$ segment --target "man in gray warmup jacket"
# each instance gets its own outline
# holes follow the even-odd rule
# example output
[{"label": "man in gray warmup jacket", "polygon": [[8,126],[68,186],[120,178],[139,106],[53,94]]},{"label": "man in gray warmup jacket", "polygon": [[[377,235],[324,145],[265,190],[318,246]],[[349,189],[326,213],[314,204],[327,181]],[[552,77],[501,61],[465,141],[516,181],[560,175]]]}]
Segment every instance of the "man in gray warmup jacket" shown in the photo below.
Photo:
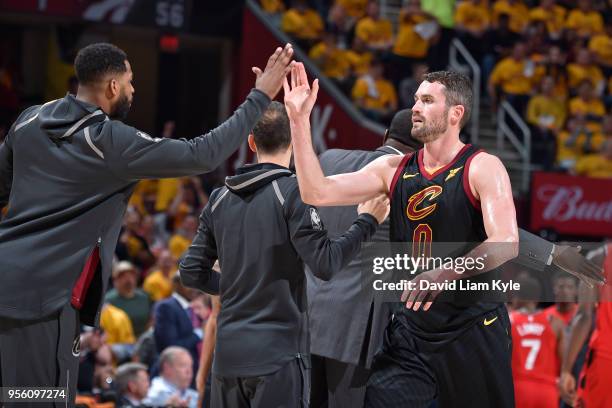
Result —
[{"label": "man in gray warmup jacket", "polygon": [[16,119],[0,149],[0,208],[8,204],[8,211],[0,224],[0,387],[60,386],[68,389],[68,400],[74,402],[77,374],[79,346],[79,321],[91,325],[98,324],[101,304],[110,274],[112,259],[126,206],[136,184],[140,179],[191,176],[213,170],[232,154],[247,138],[248,134],[279,90],[291,64],[292,49],[290,44],[276,50],[263,70],[252,68],[256,76],[255,87],[245,101],[227,121],[207,134],[188,140],[156,139],[122,122],[130,108],[134,91],[132,84],[133,75],[126,53],[111,44],[92,44],[80,50],[75,60],[75,69],[79,84],[77,95],[68,94],[63,98],[28,108]]}]

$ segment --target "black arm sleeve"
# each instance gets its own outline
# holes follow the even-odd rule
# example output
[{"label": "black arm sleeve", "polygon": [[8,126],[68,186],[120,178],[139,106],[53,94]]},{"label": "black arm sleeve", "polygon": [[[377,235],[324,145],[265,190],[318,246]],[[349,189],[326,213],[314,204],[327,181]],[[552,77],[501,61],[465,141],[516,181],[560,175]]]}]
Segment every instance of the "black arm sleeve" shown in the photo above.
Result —
[{"label": "black arm sleeve", "polygon": [[543,271],[550,263],[550,257],[553,251],[554,244],[538,236],[519,228],[519,256],[512,261],[532,270]]},{"label": "black arm sleeve", "polygon": [[12,183],[13,174],[12,170],[13,156],[12,149],[10,145],[11,132],[9,131],[4,142],[0,146],[0,209],[7,205],[9,199]]},{"label": "black arm sleeve", "polygon": [[220,274],[211,269],[218,257],[216,242],[212,230],[211,207],[211,203],[216,202],[218,195],[213,193],[211,199],[202,212],[197,233],[190,247],[189,247],[180,263],[179,268],[181,280],[184,286],[198,289],[210,294],[219,295],[219,286]]},{"label": "black arm sleeve", "polygon": [[110,138],[102,134],[95,144],[102,146],[102,152],[111,171],[119,178],[131,181],[148,178],[161,178],[190,176],[212,171],[222,163],[246,141],[249,133],[270,103],[270,99],[261,91],[253,89],[244,103],[236,110],[232,116],[219,126],[206,134],[189,140],[183,139],[156,139],[136,129],[113,121]]},{"label": "black arm sleeve", "polygon": [[323,280],[329,280],[332,274],[346,266],[361,250],[361,244],[371,238],[378,226],[377,220],[370,214],[360,214],[346,232],[336,239],[330,239],[321,222],[316,208],[306,204],[302,201],[297,186],[288,193],[286,211],[291,239],[296,251],[312,271],[315,276]]}]

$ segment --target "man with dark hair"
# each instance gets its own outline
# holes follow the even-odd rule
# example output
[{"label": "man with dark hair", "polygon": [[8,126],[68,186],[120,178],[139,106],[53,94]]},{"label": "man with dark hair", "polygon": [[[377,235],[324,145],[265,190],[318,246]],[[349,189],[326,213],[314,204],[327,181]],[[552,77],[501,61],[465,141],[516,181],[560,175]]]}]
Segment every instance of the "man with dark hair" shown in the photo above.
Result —
[{"label": "man with dark hair", "polygon": [[80,50],[74,63],[79,82],[77,95],[68,94],[63,98],[28,108],[20,115],[0,147],[0,207],[8,206],[8,210],[0,225],[0,269],[3,273],[0,294],[0,385],[4,387],[27,386],[68,386],[68,400],[73,402],[78,363],[79,321],[91,325],[98,324],[101,304],[111,272],[112,260],[126,206],[136,184],[140,179],[190,176],[213,170],[236,150],[280,88],[291,61],[292,49],[290,44],[276,50],[270,58],[264,71],[256,67],[251,68],[256,75],[255,88],[230,119],[207,134],[189,140],[157,139],[121,122],[129,110],[134,93],[132,69],[125,53],[111,44],[93,44]]},{"label": "man with dark hair", "polygon": [[[245,407],[308,406],[310,387],[307,309],[304,264],[308,265],[318,278],[325,280],[345,266],[386,217],[387,200],[376,199],[359,207],[357,217],[342,236],[330,240],[315,207],[305,205],[300,198],[296,179],[288,168],[292,150],[288,119],[282,104],[273,102],[248,138],[250,149],[257,154],[258,164],[241,167],[236,176],[226,178],[225,186],[214,191],[200,218],[198,233],[180,265],[180,273],[184,284],[220,296],[221,308],[218,317],[217,340],[212,372],[212,406],[234,408]],[[221,273],[215,273],[212,268],[218,257]]]},{"label": "man with dark hair", "polygon": [[[385,303],[375,302],[372,296],[366,298],[361,290],[363,263],[355,261],[350,263],[326,282],[314,276],[311,272],[307,273],[310,333],[310,344],[313,362],[311,407],[349,407],[358,408],[364,406],[366,385],[374,355],[382,344],[382,336],[391,312]],[[318,157],[325,175],[332,175],[359,170],[374,160],[385,155],[403,155],[419,149],[422,145],[411,137],[412,113],[410,109],[404,109],[395,114],[385,134],[382,146],[373,151],[335,149],[327,150]],[[321,220],[332,237],[340,235],[349,227],[356,214],[356,206],[320,207]],[[386,220],[372,237],[371,242],[389,242],[389,225]]]},{"label": "man with dark hair", "polygon": [[318,79],[310,86],[302,63],[297,63],[292,67],[291,84],[284,80],[285,102],[289,117],[301,196],[307,204],[328,206],[351,205],[383,193],[391,196],[390,242],[413,243],[413,258],[423,257],[421,250],[437,242],[459,243],[462,257],[483,260],[482,266],[461,275],[451,268],[443,267],[421,272],[414,277],[415,290],[405,291],[401,301],[394,304],[394,318],[387,327],[382,352],[376,356],[366,392],[366,406],[381,407],[397,406],[428,407],[436,397],[441,406],[504,407],[514,406],[508,316],[504,304],[487,302],[477,295],[468,297],[453,293],[459,301],[434,302],[439,291],[425,290],[420,282],[441,283],[488,272],[517,256],[519,235],[511,189],[507,172],[499,159],[461,141],[458,134],[469,116],[472,89],[469,79],[455,71],[428,74],[417,90],[412,111],[412,136],[425,146],[414,154],[381,156],[358,171],[325,177],[312,147],[309,117],[317,97]]},{"label": "man with dark hair", "polygon": [[133,363],[126,363],[118,367],[115,376],[114,383],[118,398],[117,405],[118,408],[123,408],[143,406],[143,400],[146,398],[150,384],[147,366],[143,364],[131,362]]}]

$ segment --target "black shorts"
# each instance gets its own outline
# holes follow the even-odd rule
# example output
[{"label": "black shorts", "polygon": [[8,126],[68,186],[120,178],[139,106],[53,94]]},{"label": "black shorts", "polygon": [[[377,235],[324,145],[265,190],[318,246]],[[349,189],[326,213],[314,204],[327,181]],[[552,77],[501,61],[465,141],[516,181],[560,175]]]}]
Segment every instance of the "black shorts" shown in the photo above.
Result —
[{"label": "black shorts", "polygon": [[366,407],[398,407],[427,408],[436,400],[439,408],[487,408],[494,407],[499,408],[514,407],[514,393],[511,364],[512,349],[510,323],[505,306],[501,305],[498,309],[484,315],[473,322],[454,340],[435,350],[431,350],[431,344],[419,344],[423,340],[417,340],[398,320],[393,320],[387,328],[382,351],[376,356],[366,392]]},{"label": "black shorts", "polygon": [[[62,407],[73,406],[76,394],[76,385],[78,374],[80,329],[78,312],[68,303],[64,308],[50,316],[35,320],[20,320],[0,317],[0,387],[60,387],[66,389],[68,402],[56,402],[55,406]],[[32,406],[37,407],[55,405],[51,402],[43,402],[17,403],[18,407]],[[5,407],[11,407],[11,403],[5,402]]]}]

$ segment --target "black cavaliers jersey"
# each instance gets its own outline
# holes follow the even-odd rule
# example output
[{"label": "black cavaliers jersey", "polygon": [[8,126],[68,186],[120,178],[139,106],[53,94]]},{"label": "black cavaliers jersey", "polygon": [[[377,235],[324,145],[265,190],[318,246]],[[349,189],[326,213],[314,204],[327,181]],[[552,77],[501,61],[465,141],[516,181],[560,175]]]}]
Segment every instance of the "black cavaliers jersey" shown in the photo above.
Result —
[{"label": "black cavaliers jersey", "polygon": [[[397,169],[391,188],[390,231],[390,242],[408,242],[406,250],[414,257],[421,256],[457,257],[465,254],[487,238],[479,203],[471,193],[468,177],[468,171],[472,158],[482,150],[468,144],[463,147],[449,164],[431,174],[426,171],[423,164],[423,149],[404,157]],[[473,294],[456,292],[452,293],[442,292],[428,312],[407,310],[404,305],[397,305],[395,316],[417,336],[432,341],[444,341],[468,327],[474,318],[488,312],[499,305],[481,302]],[[474,281],[487,278],[488,272],[470,280]],[[448,247],[453,247],[452,253],[442,253],[439,251],[449,251]],[[435,243],[456,243],[456,245],[439,244]]]}]

